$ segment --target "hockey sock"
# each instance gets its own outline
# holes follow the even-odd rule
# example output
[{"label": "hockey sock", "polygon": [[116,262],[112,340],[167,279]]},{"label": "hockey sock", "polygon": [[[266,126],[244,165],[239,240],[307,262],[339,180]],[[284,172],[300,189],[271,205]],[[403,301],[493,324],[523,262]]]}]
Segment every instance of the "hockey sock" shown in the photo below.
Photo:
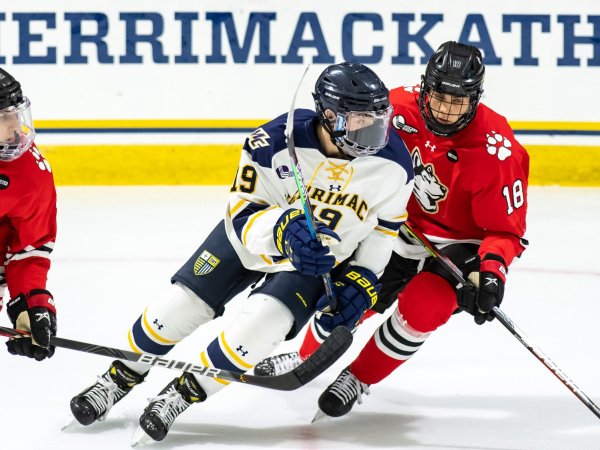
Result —
[{"label": "hockey sock", "polygon": [[[242,371],[249,371],[256,364],[274,351],[285,338],[294,323],[294,317],[288,308],[276,298],[259,293],[249,297],[244,307],[230,325],[211,342],[206,350],[201,352],[200,357],[203,365],[227,370]],[[209,396],[219,391],[231,382],[214,378],[196,377],[203,390]]]},{"label": "hockey sock", "polygon": [[[128,335],[129,346],[137,353],[145,353],[157,355],[165,355],[180,341],[194,331],[201,325],[211,320],[214,316],[214,311],[194,293],[184,285],[178,283],[171,285],[167,294],[148,306],[134,324]],[[139,373],[148,372],[148,366],[142,363],[130,362],[123,362],[127,367]]]},{"label": "hockey sock", "polygon": [[399,298],[398,307],[391,316],[379,327],[355,360],[351,365],[351,371],[362,383],[373,384],[384,379],[394,370],[414,355],[419,349],[430,333],[446,322],[456,307],[456,295],[449,283],[440,276],[427,272],[422,272],[411,280]]},{"label": "hockey sock", "polygon": [[[299,354],[302,359],[307,359],[319,346],[326,338],[330,334],[321,328],[318,324],[315,318],[313,318],[310,323],[309,327],[308,327],[303,341],[299,350]],[[367,310],[363,315],[357,325],[357,327],[370,317],[378,313],[372,310]]]}]

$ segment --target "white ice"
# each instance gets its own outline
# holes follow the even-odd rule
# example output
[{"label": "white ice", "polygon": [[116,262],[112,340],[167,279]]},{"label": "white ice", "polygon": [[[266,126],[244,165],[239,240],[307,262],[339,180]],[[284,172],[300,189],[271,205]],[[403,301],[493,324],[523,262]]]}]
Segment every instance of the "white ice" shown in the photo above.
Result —
[{"label": "white ice", "polygon": [[[497,321],[478,328],[466,314],[460,314],[431,336],[420,352],[390,377],[372,388],[369,396],[346,417],[310,424],[319,394],[354,357],[382,318],[371,318],[357,333],[353,347],[335,366],[304,388],[288,393],[234,384],[204,404],[193,406],[176,421],[165,441],[152,445],[157,449],[350,449],[369,448],[506,450],[510,449],[573,450],[600,449],[600,421]],[[167,287],[170,275],[190,256],[224,212],[227,187],[64,187],[59,189],[59,232],[49,284],[59,307],[59,336],[126,349],[126,331],[147,304]],[[600,189],[531,188],[528,227],[529,249],[510,271],[503,310],[586,394],[600,404],[600,268],[599,262]],[[154,396],[177,372],[155,368],[147,381],[113,409],[107,420],[89,427],[59,431],[69,413],[69,399],[97,379],[111,361],[105,357],[59,349],[53,359],[40,363],[10,355],[0,348],[0,449],[126,450],[148,397]],[[198,363],[198,353],[241,305],[241,296],[231,303],[225,318],[217,320],[179,344],[168,357]],[[298,339],[282,344],[281,350],[295,349]],[[5,314],[0,322],[9,326]]]}]

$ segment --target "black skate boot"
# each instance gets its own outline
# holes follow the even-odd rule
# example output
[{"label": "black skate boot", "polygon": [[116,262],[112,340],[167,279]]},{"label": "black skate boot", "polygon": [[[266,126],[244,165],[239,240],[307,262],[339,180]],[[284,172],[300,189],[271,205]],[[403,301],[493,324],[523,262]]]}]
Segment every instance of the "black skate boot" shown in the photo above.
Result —
[{"label": "black skate boot", "polygon": [[300,365],[303,361],[298,352],[290,352],[265,358],[254,367],[254,374],[261,376],[277,376],[291,371]]},{"label": "black skate boot", "polygon": [[70,405],[71,411],[76,420],[81,424],[87,426],[98,420],[104,420],[113,405],[120,401],[123,397],[129,393],[134,386],[144,381],[145,375],[141,375],[125,366],[121,361],[116,360],[111,365],[109,369],[102,376],[98,376],[98,381],[93,385],[71,399]]},{"label": "black skate boot", "polygon": [[[160,441],[164,439],[175,419],[192,404],[206,400],[207,396],[196,380],[194,375],[190,373],[184,373],[178,378],[176,378],[163,389],[157,397],[150,399],[150,403],[145,409],[139,421],[140,427],[149,437],[156,441]],[[135,445],[135,441],[131,444]]]},{"label": "black skate boot", "polygon": [[361,382],[353,375],[349,368],[345,368],[340,374],[334,382],[323,392],[319,398],[318,403],[320,410],[327,415],[333,417],[339,417],[349,413],[355,402],[362,403],[362,394],[369,395],[369,385]]}]

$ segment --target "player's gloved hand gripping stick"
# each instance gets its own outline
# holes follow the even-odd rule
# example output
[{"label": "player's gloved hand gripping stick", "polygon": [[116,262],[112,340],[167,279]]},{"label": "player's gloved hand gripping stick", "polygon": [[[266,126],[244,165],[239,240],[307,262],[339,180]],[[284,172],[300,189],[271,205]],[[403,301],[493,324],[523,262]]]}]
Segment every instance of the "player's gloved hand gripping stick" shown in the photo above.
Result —
[{"label": "player's gloved hand gripping stick", "polygon": [[[532,344],[526,336],[508,317],[508,316],[496,306],[492,309],[491,314],[524,346],[572,392],[583,403],[600,419],[600,408],[569,379],[541,350]],[[440,253],[436,247],[432,244],[424,234],[405,223],[403,226],[410,235],[415,239],[435,258],[445,267],[458,283],[457,288],[471,284],[473,284],[465,279],[460,269],[446,256]]]},{"label": "player's gloved hand gripping stick", "polygon": [[[298,92],[310,65],[308,65],[303,74],[293,97],[290,110],[288,114],[285,135],[286,133],[288,151],[291,159],[293,175],[300,195],[300,199],[308,225],[309,231],[312,238],[317,240],[324,245],[328,244],[327,237],[316,233],[316,222],[309,202],[304,179],[300,169],[297,156],[294,145],[293,130],[295,103]],[[322,275],[329,305],[321,312],[330,313],[335,313],[338,309],[338,303],[334,291],[332,279],[328,272]]]}]

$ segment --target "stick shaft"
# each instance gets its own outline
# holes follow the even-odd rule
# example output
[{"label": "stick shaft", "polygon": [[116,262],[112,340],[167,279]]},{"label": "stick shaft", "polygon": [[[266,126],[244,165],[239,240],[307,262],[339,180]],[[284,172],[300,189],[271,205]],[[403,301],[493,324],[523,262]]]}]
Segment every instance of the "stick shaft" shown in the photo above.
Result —
[{"label": "stick shaft", "polygon": [[[239,372],[197,365],[148,354],[140,354],[125,350],[57,337],[51,337],[51,345],[62,348],[135,362],[143,363],[153,366],[182,371],[190,372],[196,375],[243,383],[278,390],[294,390],[311,381],[332,365],[345,351],[350,345],[352,341],[352,335],[346,328],[338,327],[334,331],[313,354],[298,367],[292,371],[285,374],[273,377],[251,375]],[[29,333],[19,330],[0,326],[0,336],[11,337],[30,337]]]},{"label": "stick shaft", "polygon": [[[493,313],[500,323],[550,371],[583,403],[600,419],[600,408],[580,389],[575,384],[571,379],[554,364],[550,358],[537,347],[531,343],[527,337],[514,323],[506,314],[497,307],[493,307]],[[403,226],[411,236],[419,242],[433,257],[437,258],[444,267],[453,275],[459,286],[468,284],[460,270],[448,257],[440,253],[438,249],[432,244],[424,234],[405,223]]]},{"label": "stick shaft", "polygon": [[[312,238],[316,240],[321,241],[320,237],[316,234],[316,221],[307,193],[306,184],[301,170],[299,164],[294,142],[293,133],[294,114],[297,95],[307,72],[310,66],[308,65],[304,71],[293,97],[290,110],[287,117],[286,130],[287,146],[292,165],[292,170],[297,188],[299,192],[299,196],[306,219],[309,226],[309,232]],[[338,306],[333,287],[333,282],[329,272],[322,275],[325,289],[329,304],[329,312],[337,312]]]}]

